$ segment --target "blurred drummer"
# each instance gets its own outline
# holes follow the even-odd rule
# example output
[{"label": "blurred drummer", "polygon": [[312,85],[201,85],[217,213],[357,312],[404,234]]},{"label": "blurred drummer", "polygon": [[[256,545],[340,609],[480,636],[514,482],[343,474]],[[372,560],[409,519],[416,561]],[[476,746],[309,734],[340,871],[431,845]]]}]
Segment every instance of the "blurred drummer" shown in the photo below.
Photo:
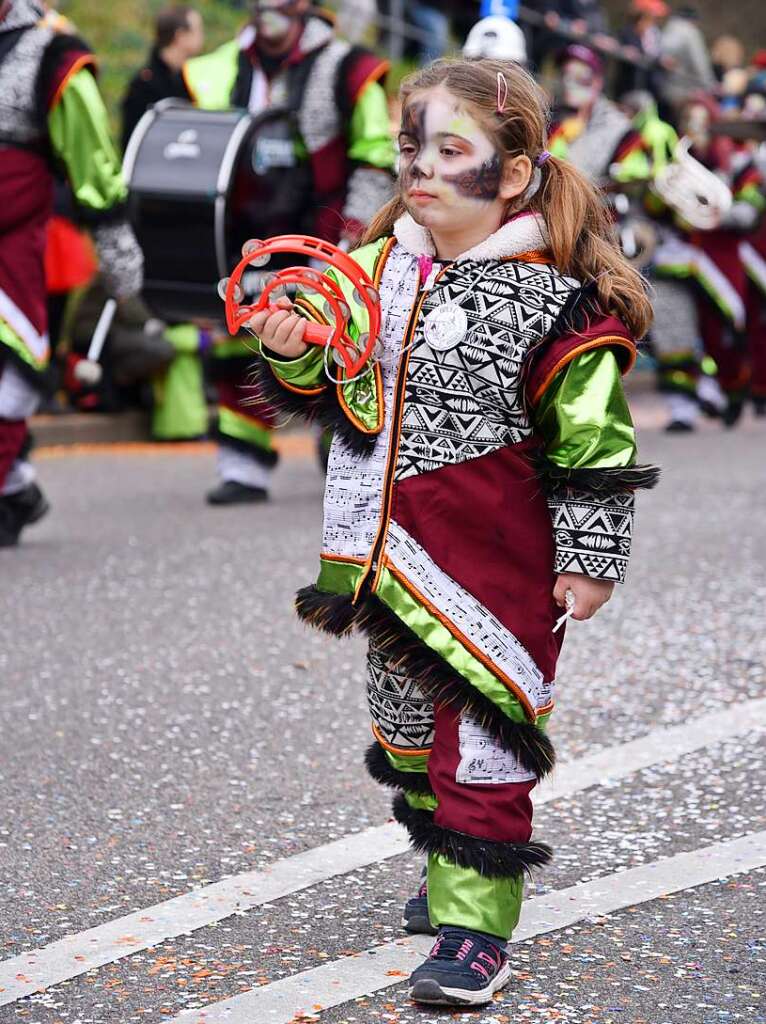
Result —
[{"label": "blurred drummer", "polygon": [[142,290],[143,256],[125,216],[126,189],[108,125],[108,115],[97,86],[95,59],[86,44],[73,34],[59,32],[44,21],[46,9],[38,0],[0,0],[0,548],[16,545],[22,531],[40,519],[48,509],[48,502],[36,481],[36,471],[27,459],[28,441],[27,419],[35,412],[48,385],[49,344],[44,255],[47,223],[52,213],[54,175],[59,172],[69,184],[78,219],[91,229],[107,291],[123,308]]},{"label": "blurred drummer", "polygon": [[[258,0],[251,4],[251,20],[240,36],[211,53],[188,61],[183,71],[190,98],[204,109],[247,108],[253,115],[276,108],[285,109],[294,143],[283,173],[294,176],[295,210],[285,216],[281,233],[304,232],[350,247],[360,237],[369,219],[392,196],[395,157],[385,93],[381,83],[389,67],[386,61],[337,37],[331,15],[310,7],[309,0]],[[206,496],[211,504],[222,505],[267,500],[271,472],[277,457],[272,445],[272,417],[265,403],[253,404],[252,390],[245,387],[253,358],[251,347],[234,341],[211,351],[219,397],[218,439],[220,484]]]}]

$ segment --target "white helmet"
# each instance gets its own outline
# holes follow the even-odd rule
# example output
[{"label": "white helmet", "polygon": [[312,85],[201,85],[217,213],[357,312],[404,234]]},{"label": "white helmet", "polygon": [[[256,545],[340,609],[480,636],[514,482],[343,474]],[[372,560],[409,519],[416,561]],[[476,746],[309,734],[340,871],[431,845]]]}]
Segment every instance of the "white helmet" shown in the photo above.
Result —
[{"label": "white helmet", "polygon": [[515,22],[505,16],[489,16],[478,21],[469,32],[463,48],[463,55],[467,58],[488,58],[515,61],[525,65],[527,61],[526,41],[522,31]]}]

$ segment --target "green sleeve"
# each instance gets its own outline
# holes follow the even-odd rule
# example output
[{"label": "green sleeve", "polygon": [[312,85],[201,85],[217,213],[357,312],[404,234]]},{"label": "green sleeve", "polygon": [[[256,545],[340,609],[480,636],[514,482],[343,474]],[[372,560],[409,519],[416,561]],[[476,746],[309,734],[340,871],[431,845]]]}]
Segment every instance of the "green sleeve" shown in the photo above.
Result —
[{"label": "green sleeve", "polygon": [[388,108],[384,88],[377,82],[370,82],[362,91],[353,109],[349,125],[349,145],[348,156],[352,161],[391,171],[395,168],[395,149],[390,129]]},{"label": "green sleeve", "polygon": [[572,360],[554,379],[538,403],[535,416],[537,428],[543,439],[548,459],[560,466],[571,469],[624,467],[633,465],[636,458],[636,443],[635,432],[623,388],[617,359],[609,348],[600,348],[586,352]]},{"label": "green sleeve", "polygon": [[49,134],[54,153],[63,164],[77,203],[86,209],[101,212],[111,209],[126,198],[126,190],[121,171],[121,164],[109,131],[107,112],[92,72],[83,68],[75,73],[67,83],[58,101],[48,115]]},{"label": "green sleeve", "polygon": [[616,162],[612,173],[615,180],[621,182],[644,181],[650,179],[652,175],[650,160],[644,148],[635,148],[622,159]]},{"label": "green sleeve", "polygon": [[323,385],[326,381],[324,375],[324,351],[322,347],[315,345],[309,345],[307,352],[297,359],[281,359],[268,354],[259,344],[261,354],[268,363],[279,380],[290,386],[303,390],[313,390]]}]

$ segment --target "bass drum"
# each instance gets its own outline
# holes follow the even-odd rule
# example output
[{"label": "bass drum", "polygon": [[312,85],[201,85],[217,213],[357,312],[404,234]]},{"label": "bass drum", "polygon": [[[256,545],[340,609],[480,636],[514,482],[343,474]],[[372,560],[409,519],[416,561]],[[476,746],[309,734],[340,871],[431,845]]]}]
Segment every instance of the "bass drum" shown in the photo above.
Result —
[{"label": "bass drum", "polygon": [[[145,299],[155,315],[169,321],[185,321],[196,317],[222,319],[222,304],[217,291],[218,280],[228,275],[240,259],[242,244],[249,239],[303,231],[308,220],[312,189],[310,168],[295,157],[293,116],[285,108],[274,109],[255,117],[242,110],[203,111],[177,100],[165,100],[150,109],[137,126],[125,153],[124,172],[129,188],[129,217],[145,256]],[[258,292],[260,275],[252,274],[244,284],[251,297]]]}]

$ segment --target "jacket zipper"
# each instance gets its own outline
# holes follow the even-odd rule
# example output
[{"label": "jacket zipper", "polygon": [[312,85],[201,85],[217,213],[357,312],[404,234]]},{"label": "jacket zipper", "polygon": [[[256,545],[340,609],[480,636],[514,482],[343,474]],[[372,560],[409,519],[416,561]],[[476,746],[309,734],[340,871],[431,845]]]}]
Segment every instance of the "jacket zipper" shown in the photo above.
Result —
[{"label": "jacket zipper", "polygon": [[[365,572],[357,586],[354,600],[355,604],[364,593],[371,591],[371,580],[374,582],[379,574],[380,559],[388,530],[388,526],[397,458],[399,435],[403,413],[403,393],[406,383],[410,352],[401,360],[397,372],[397,379],[394,395],[394,406],[387,465],[384,480],[380,522],[379,528]],[[433,281],[431,288],[420,290],[412,308],[403,340],[403,345],[408,344],[412,332],[416,327],[419,315],[426,298],[444,272],[448,269],[449,265],[442,268]]]}]

